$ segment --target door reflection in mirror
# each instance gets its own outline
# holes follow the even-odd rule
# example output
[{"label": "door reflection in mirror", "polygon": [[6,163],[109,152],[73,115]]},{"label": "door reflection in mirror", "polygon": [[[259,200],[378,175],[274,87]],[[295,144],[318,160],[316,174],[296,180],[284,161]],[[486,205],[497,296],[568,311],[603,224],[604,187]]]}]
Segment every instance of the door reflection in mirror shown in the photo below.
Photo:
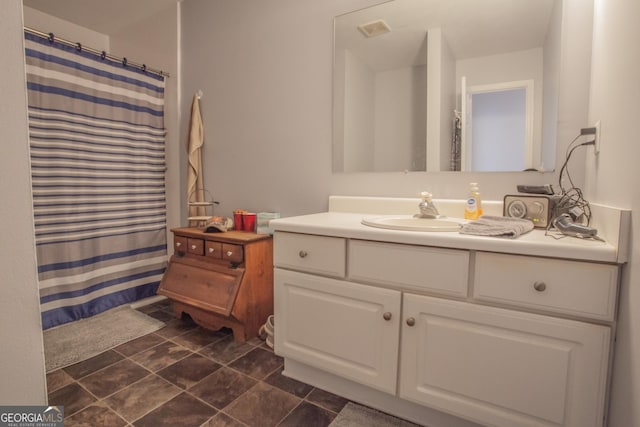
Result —
[{"label": "door reflection in mirror", "polygon": [[520,81],[464,88],[465,100],[463,107],[462,159],[463,171],[512,171],[533,169],[534,148],[533,137],[533,81]]}]

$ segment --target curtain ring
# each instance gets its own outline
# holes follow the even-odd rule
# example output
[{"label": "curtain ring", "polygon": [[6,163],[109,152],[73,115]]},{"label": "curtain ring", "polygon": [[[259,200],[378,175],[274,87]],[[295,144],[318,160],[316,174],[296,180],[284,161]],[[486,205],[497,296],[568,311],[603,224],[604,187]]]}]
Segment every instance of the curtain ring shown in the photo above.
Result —
[{"label": "curtain ring", "polygon": [[127,59],[125,56],[122,60],[122,66],[125,67],[127,66]]},{"label": "curtain ring", "polygon": [[106,58],[106,51],[102,51],[100,57],[103,60],[107,59]]},{"label": "curtain ring", "polygon": [[82,50],[82,46],[80,42],[77,42],[76,45],[76,50],[79,52],[83,51]]},{"label": "curtain ring", "polygon": [[50,43],[54,43],[55,39],[54,33],[50,32],[48,35],[48,40]]}]

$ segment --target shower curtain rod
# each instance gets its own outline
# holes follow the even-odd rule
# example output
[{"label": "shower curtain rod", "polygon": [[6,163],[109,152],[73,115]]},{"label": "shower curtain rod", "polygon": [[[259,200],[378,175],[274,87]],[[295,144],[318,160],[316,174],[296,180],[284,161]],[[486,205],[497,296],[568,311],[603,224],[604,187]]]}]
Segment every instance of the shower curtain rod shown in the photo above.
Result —
[{"label": "shower curtain rod", "polygon": [[121,63],[126,66],[131,66],[146,72],[156,74],[165,77],[170,77],[169,73],[159,70],[147,67],[146,64],[141,64],[130,61],[125,57],[118,57],[110,54],[104,51],[102,51],[89,47],[84,46],[79,43],[70,41],[57,37],[52,33],[46,33],[24,26],[24,31],[37,36],[48,39],[53,42],[54,41],[76,48],[78,50],[90,52],[104,59],[107,58]]}]

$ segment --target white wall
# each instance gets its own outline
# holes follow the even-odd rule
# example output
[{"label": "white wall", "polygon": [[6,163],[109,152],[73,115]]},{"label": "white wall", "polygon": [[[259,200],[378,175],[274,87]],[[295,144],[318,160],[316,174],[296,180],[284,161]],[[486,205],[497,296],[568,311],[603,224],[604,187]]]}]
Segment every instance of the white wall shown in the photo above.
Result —
[{"label": "white wall", "polygon": [[355,172],[373,169],[375,161],[375,131],[374,127],[375,115],[376,74],[370,67],[347,49],[345,53],[344,94],[344,118],[342,123],[344,132],[343,138],[344,170],[350,172]]},{"label": "white wall", "polygon": [[373,69],[349,50],[336,52],[336,59],[334,65],[336,79],[342,87],[334,88],[334,127],[333,134],[335,139],[333,157],[338,162],[333,169],[346,172],[416,170],[425,170],[426,129],[424,125],[426,114],[426,70],[424,65],[379,71]]},{"label": "white wall", "polygon": [[[593,125],[588,119],[590,74],[593,32],[593,1],[577,0],[563,0],[563,25],[561,39],[561,61],[559,73],[558,128],[558,138],[559,146],[556,152],[556,172],[560,169],[561,165],[565,158],[566,148],[569,142],[575,138],[581,128]],[[585,151],[576,150],[571,159],[571,175],[574,182],[580,187],[584,184],[584,167]]]},{"label": "white wall", "polygon": [[427,62],[428,98],[426,115],[427,119],[426,127],[427,139],[427,171],[451,171],[451,145],[453,134],[454,111],[456,107],[456,62],[445,36],[439,27],[428,30],[427,41]]},{"label": "white wall", "polygon": [[91,47],[95,49],[109,51],[109,36],[89,29],[62,19],[44,13],[38,10],[25,6],[23,7],[24,21],[24,25],[30,28],[47,33],[53,33],[55,37],[59,37],[71,41],[79,41],[85,46]]},{"label": "white wall", "polygon": [[441,41],[440,58],[440,70],[441,85],[440,92],[440,142],[439,169],[434,170],[447,171],[451,171],[451,145],[453,137],[454,110],[456,109],[456,62],[452,52],[446,39],[443,34]]},{"label": "white wall", "polygon": [[440,142],[443,130],[441,117],[447,113],[440,110],[443,92],[447,93],[446,89],[443,85],[443,68],[441,61],[447,56],[442,52],[447,50],[447,45],[443,41],[443,36],[440,28],[433,28],[428,31],[427,36],[427,86],[426,133],[428,143],[426,149],[426,169],[430,171],[440,171],[440,160],[443,154]]},{"label": "white wall", "polygon": [[0,128],[2,132],[2,153],[0,157],[0,219],[0,230],[4,243],[0,248],[0,269],[3,273],[0,285],[3,296],[0,300],[0,341],[2,345],[0,372],[2,383],[0,390],[0,405],[42,405],[47,403],[44,358],[35,256],[35,241],[33,220],[26,103],[26,91],[22,21],[22,0],[4,1],[0,10],[0,44],[4,63],[0,73]]},{"label": "white wall", "polygon": [[598,157],[593,156],[590,146],[585,150],[586,158],[586,196],[590,200],[632,209],[631,254],[629,263],[625,266],[621,287],[615,360],[611,399],[609,427],[621,427],[640,426],[640,285],[640,257],[637,252],[640,247],[640,170],[638,163],[640,156],[640,147],[636,125],[640,116],[640,51],[637,46],[640,36],[638,21],[640,14],[640,3],[636,0],[596,0],[589,114],[589,122],[601,121],[602,148]]},{"label": "white wall", "polygon": [[562,2],[555,2],[548,33],[543,48],[543,80],[542,109],[543,113],[542,120],[542,142],[541,169],[548,169],[548,165],[555,165],[557,160],[555,145],[557,139],[558,129],[558,111],[559,79],[561,59],[562,35],[560,30],[562,27]]},{"label": "white wall", "polygon": [[451,171],[451,145],[453,134],[454,111],[456,107],[456,62],[447,40],[439,27],[428,30],[427,39],[427,79],[428,83],[426,123],[427,142],[427,171]]},{"label": "white wall", "polygon": [[424,65],[415,66],[377,72],[375,76],[375,109],[374,122],[375,136],[374,167],[374,171],[424,170],[426,163],[426,129],[425,125],[427,96],[426,69]]}]

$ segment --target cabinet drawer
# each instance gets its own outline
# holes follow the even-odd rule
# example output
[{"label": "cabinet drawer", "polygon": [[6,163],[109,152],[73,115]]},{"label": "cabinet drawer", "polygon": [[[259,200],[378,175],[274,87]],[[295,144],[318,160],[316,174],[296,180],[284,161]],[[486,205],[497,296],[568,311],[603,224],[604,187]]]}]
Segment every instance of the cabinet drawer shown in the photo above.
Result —
[{"label": "cabinet drawer", "polygon": [[187,239],[186,237],[178,236],[174,236],[174,251],[183,254],[187,251]]},{"label": "cabinet drawer", "polygon": [[351,240],[349,247],[349,279],[385,285],[393,285],[431,291],[450,295],[466,297],[467,293],[469,257],[469,251],[454,250],[398,244],[394,244],[356,240]]},{"label": "cabinet drawer", "polygon": [[208,257],[216,259],[221,259],[222,257],[222,242],[206,241],[205,244],[205,255]]},{"label": "cabinet drawer", "polygon": [[279,267],[317,273],[324,275],[343,278],[345,275],[346,239],[331,237],[310,235],[282,232],[276,232],[274,238],[274,264]]},{"label": "cabinet drawer", "polygon": [[479,300],[489,301],[609,321],[614,320],[618,275],[618,267],[614,265],[520,256],[478,252],[476,255],[474,297]]},{"label": "cabinet drawer", "polygon": [[229,244],[223,243],[222,246],[222,258],[231,262],[236,263],[243,263],[243,249],[242,245]]}]

